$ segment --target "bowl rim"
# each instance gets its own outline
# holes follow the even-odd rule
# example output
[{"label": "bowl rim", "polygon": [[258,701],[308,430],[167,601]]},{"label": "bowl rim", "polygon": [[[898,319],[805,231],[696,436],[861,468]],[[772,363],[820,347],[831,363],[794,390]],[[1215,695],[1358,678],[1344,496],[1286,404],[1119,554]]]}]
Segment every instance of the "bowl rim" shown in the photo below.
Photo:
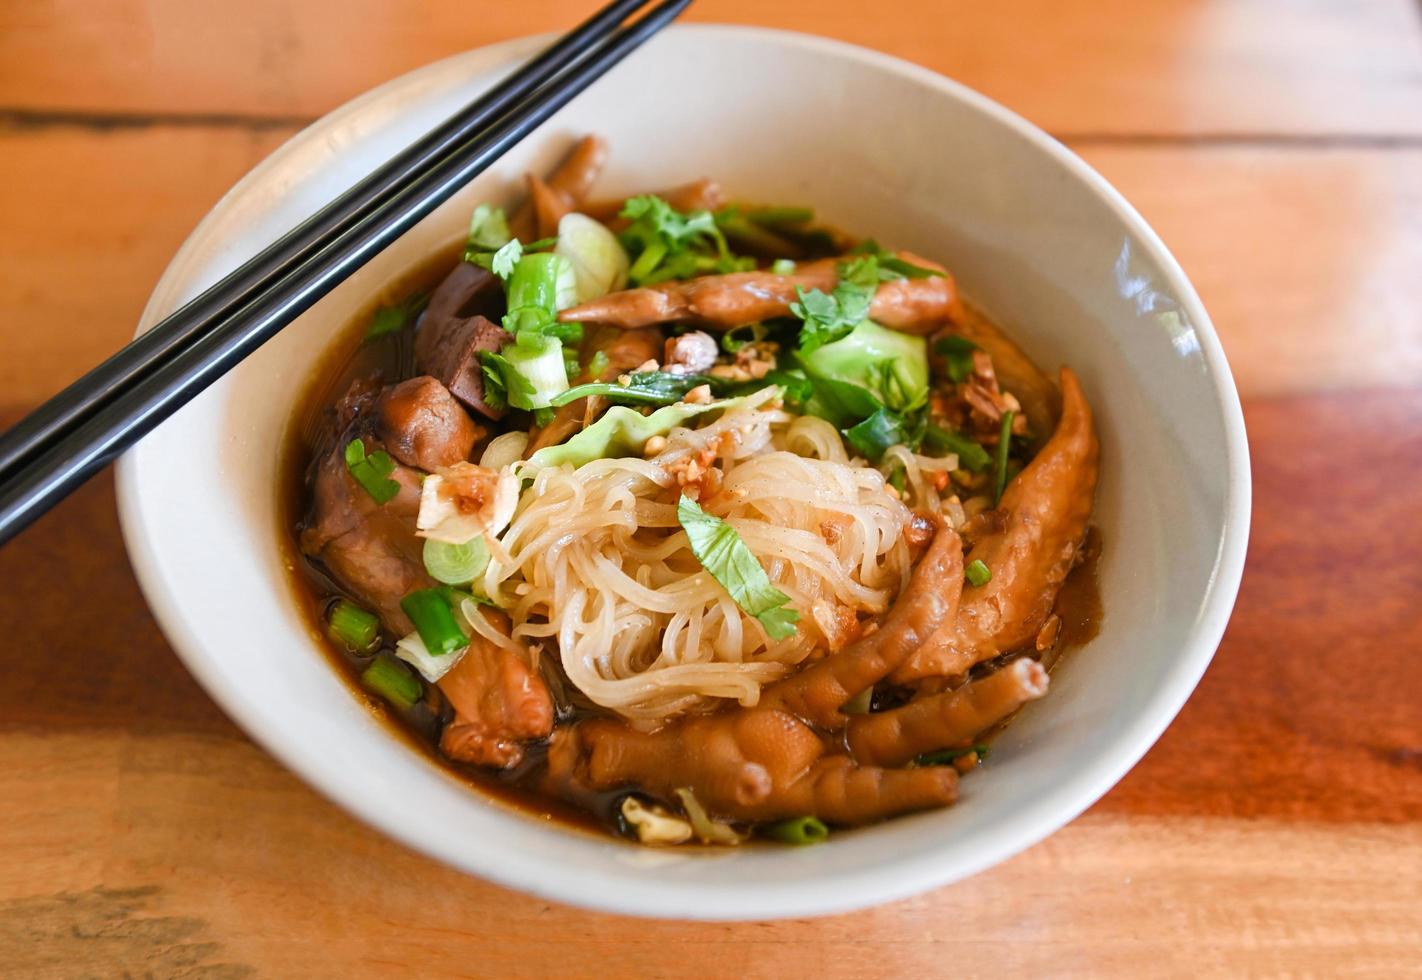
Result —
[{"label": "bowl rim", "polygon": [[[927,847],[912,866],[896,865],[892,874],[861,872],[849,888],[833,889],[802,885],[750,896],[733,885],[660,884],[644,874],[529,875],[538,859],[489,849],[476,853],[445,840],[416,839],[392,818],[385,805],[359,793],[327,771],[320,758],[270,728],[212,668],[204,639],[188,624],[164,582],[156,549],[150,546],[139,501],[141,472],[128,453],[116,465],[118,512],[127,552],[144,597],[172,648],[199,683],[246,734],[318,792],[389,837],[440,862],[516,890],[594,910],[658,918],[674,915],[717,920],[745,920],[833,914],[904,898],[966,878],[1029,848],[1077,817],[1113,787],[1154,744],[1194,690],[1213,657],[1233,609],[1243,571],[1251,517],[1251,473],[1244,420],[1235,382],[1209,315],[1183,269],[1151,227],[1114,187],[1066,146],[1006,107],[950,78],[897,57],[838,40],[781,29],[727,24],[678,24],[670,29],[678,35],[766,41],[850,61],[924,85],[1009,128],[1055,161],[1105,203],[1162,274],[1194,328],[1215,392],[1224,430],[1226,484],[1221,533],[1210,577],[1186,642],[1129,725],[1057,789],[1005,820],[972,856],[944,866]],[[495,70],[535,50],[552,35],[528,35],[472,49],[422,66],[364,92],[309,124],[267,156],[227,191],[188,236],[159,279],[141,317],[138,334],[152,323],[165,293],[189,272],[189,262],[210,223],[309,139],[363,111],[369,104],[466,61],[484,59]]]}]

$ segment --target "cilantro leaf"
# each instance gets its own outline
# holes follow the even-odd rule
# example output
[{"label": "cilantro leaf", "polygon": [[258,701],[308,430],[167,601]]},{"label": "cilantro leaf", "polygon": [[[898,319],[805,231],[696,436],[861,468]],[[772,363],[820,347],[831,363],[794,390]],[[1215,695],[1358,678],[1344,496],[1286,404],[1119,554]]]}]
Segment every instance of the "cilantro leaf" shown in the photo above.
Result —
[{"label": "cilantro leaf", "polygon": [[428,303],[429,293],[420,292],[414,294],[395,304],[379,307],[372,316],[371,323],[366,333],[366,340],[372,340],[401,331],[411,324]]},{"label": "cilantro leaf", "polygon": [[509,239],[511,240],[492,254],[488,269],[506,282],[512,275],[523,252],[522,245],[518,239]]},{"label": "cilantro leaf", "polygon": [[805,356],[824,345],[841,339],[868,317],[877,286],[881,280],[877,259],[872,256],[862,256],[838,265],[839,281],[830,295],[818,290],[796,289],[798,301],[790,305],[790,312],[804,322],[800,337],[799,352]]},{"label": "cilantro leaf", "polygon": [[764,569],[732,526],[720,518],[706,513],[695,501],[683,495],[677,504],[678,521],[686,531],[692,552],[701,564],[726,591],[743,611],[759,620],[773,640],[785,639],[795,633],[800,614],[788,607],[789,597],[771,583]]},{"label": "cilantro leaf", "polygon": [[497,250],[509,242],[512,238],[505,213],[502,208],[492,207],[487,204],[480,204],[473,210],[468,236],[467,253],[473,253]]},{"label": "cilantro leaf", "polygon": [[641,195],[627,200],[620,215],[631,222],[619,237],[633,259],[628,275],[634,286],[704,274],[738,271],[754,267],[754,260],[733,255],[711,212],[704,210],[686,213],[675,210],[664,200],[654,195]]}]

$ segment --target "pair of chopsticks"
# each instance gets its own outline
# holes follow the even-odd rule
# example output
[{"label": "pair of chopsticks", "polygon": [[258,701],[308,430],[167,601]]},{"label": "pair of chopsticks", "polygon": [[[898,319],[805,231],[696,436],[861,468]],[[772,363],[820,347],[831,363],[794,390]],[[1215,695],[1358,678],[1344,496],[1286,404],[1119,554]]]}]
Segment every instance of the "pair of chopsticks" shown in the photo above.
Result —
[{"label": "pair of chopsticks", "polygon": [[33,412],[0,437],[0,545],[8,540],[247,356],[443,203],[588,86],[679,15],[693,0],[665,0],[629,23],[651,0],[614,0],[509,77]]}]

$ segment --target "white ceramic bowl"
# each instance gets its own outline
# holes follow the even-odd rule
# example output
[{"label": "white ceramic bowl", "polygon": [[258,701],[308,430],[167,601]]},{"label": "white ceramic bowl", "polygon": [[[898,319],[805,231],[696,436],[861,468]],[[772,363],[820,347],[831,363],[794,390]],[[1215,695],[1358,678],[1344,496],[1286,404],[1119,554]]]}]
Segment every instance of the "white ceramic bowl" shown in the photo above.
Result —
[{"label": "white ceramic bowl", "polygon": [[[930,71],[840,43],[767,30],[679,26],[650,44],[564,110],[539,133],[132,450],[119,464],[119,493],[125,537],[143,589],[168,638],[209,693],[261,744],[331,799],[408,845],[466,871],[543,896],[599,909],[650,916],[731,919],[795,916],[853,909],[949,883],[1007,858],[1064,825],[1109,789],[1148,749],[1188,697],[1216,648],[1237,591],[1248,531],[1250,487],[1243,422],[1232,379],[1209,319],[1180,268],[1145,222],[1105,181],[1057,142],[992,102]],[[384,281],[460,235],[473,204],[510,195],[520,174],[548,166],[578,133],[605,133],[614,150],[598,196],[665,186],[706,173],[743,198],[812,204],[836,224],[945,261],[969,295],[997,316],[1042,366],[1073,365],[1095,406],[1104,451],[1096,519],[1105,533],[1101,580],[1106,613],[1099,637],[1070,656],[1047,699],[1031,706],[996,744],[991,762],[965,782],[958,806],[843,834],[814,849],[649,850],[528,819],[463,786],[378,725],[314,645],[286,581],[277,544],[277,455],[298,393],[337,330]],[[234,187],[190,237],[159,282],[139,327],[145,329],[449,113],[541,45],[529,38],[457,56],[391,82],[331,113],[292,139]]]}]

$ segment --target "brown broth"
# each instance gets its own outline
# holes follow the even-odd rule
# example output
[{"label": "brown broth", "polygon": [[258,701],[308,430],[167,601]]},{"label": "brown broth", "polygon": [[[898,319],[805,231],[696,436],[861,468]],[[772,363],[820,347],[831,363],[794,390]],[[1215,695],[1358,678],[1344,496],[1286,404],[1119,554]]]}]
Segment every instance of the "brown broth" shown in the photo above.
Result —
[{"label": "brown broth", "polygon": [[[295,539],[306,512],[306,490],[314,463],[332,449],[329,410],[353,380],[379,372],[390,383],[414,373],[412,341],[408,330],[368,343],[362,341],[374,310],[418,292],[432,290],[459,258],[454,245],[391,282],[344,328],[322,358],[296,405],[282,448],[278,539],[292,590],[307,619],[308,632],[353,693],[394,734],[454,778],[506,806],[545,821],[555,821],[587,832],[623,836],[615,806],[626,791],[598,794],[588,810],[540,792],[534,784],[546,754],[546,744],[531,744],[519,766],[497,773],[448,759],[438,749],[438,731],[450,712],[436,685],[424,684],[427,695],[409,714],[395,710],[363,687],[358,676],[372,658],[353,654],[326,636],[325,617],[336,598],[350,598],[319,563],[302,554]],[[1098,632],[1102,614],[1096,568],[1101,549],[1099,530],[1090,528],[1078,565],[1069,573],[1053,608],[1063,623],[1055,644],[1041,655],[1044,664],[1055,670],[1066,652],[1089,641]],[[906,692],[884,690],[875,700],[875,711],[898,704]],[[576,711],[559,716],[559,725],[599,712]],[[994,662],[993,667],[1023,654],[1015,651]],[[980,738],[984,741],[1000,731],[1005,721]],[[382,637],[382,651],[390,652],[390,643]]]},{"label": "brown broth", "polygon": [[[355,655],[326,636],[326,615],[335,598],[351,598],[320,564],[300,552],[294,532],[305,520],[306,490],[314,462],[332,449],[328,412],[353,379],[379,371],[390,382],[413,374],[413,352],[408,331],[369,343],[363,343],[364,333],[375,310],[417,292],[434,288],[459,258],[454,248],[438,254],[387,285],[338,335],[300,396],[282,447],[279,539],[292,590],[307,620],[309,634],[353,692],[390,731],[459,781],[478,790],[502,804],[545,821],[555,821],[604,836],[605,830],[618,828],[614,805],[622,793],[607,794],[591,812],[523,785],[541,768],[546,748],[538,744],[530,745],[522,764],[509,770],[496,773],[449,759],[437,750],[438,728],[448,710],[435,685],[425,684],[426,698],[407,716],[365,689],[358,678],[372,657]],[[392,647],[382,638],[384,653]]]}]

